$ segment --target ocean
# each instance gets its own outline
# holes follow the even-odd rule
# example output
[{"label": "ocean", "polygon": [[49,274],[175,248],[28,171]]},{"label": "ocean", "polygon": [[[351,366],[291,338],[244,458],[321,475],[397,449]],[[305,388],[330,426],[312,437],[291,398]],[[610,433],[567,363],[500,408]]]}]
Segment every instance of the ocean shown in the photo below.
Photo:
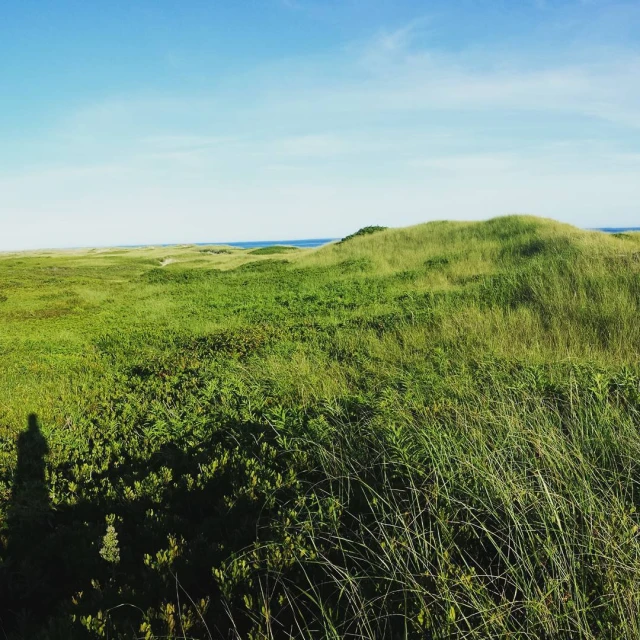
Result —
[{"label": "ocean", "polygon": [[206,242],[184,243],[161,243],[157,244],[153,243],[146,245],[118,245],[112,248],[126,249],[130,249],[152,247],[169,247],[192,246],[228,246],[245,249],[259,248],[277,245],[293,246],[300,248],[314,248],[319,247],[334,241],[339,240],[339,238],[322,238],[318,239],[279,240],[267,241],[224,242]]},{"label": "ocean", "polygon": [[[336,240],[336,238],[324,238],[320,239],[310,239],[290,240],[268,241],[231,242],[223,243],[224,245],[246,249],[259,248],[278,245],[294,246],[300,248],[313,248],[322,246]],[[199,245],[204,243],[196,243]]]}]

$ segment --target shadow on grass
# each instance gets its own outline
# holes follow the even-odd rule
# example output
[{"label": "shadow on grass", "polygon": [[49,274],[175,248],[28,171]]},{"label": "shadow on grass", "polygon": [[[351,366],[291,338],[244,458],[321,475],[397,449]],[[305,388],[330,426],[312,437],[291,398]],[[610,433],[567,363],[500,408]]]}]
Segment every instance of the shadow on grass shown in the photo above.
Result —
[{"label": "shadow on grass", "polygon": [[20,620],[33,619],[43,607],[45,596],[42,590],[52,585],[51,562],[42,553],[42,543],[48,536],[52,528],[49,495],[45,472],[46,459],[48,446],[35,414],[29,414],[27,429],[20,434],[17,445],[17,461],[13,481],[12,495],[6,518],[6,546],[0,579],[0,593],[2,597],[2,614],[0,621],[4,630],[20,625]]},{"label": "shadow on grass", "polygon": [[[72,503],[51,505],[46,470],[49,448],[35,415],[29,415],[28,428],[19,435],[11,498],[4,525],[4,548],[0,537],[0,638],[15,640],[23,638],[52,640],[101,636],[97,627],[85,628],[79,621],[88,614],[102,609],[110,619],[109,626],[135,638],[147,612],[160,602],[175,599],[178,577],[183,598],[206,598],[206,632],[201,628],[197,637],[228,637],[230,621],[211,569],[235,552],[254,542],[259,519],[265,512],[260,502],[238,496],[230,503],[237,481],[243,474],[239,461],[208,475],[201,471],[212,460],[212,450],[229,445],[219,433],[212,433],[207,440],[192,448],[181,448],[169,443],[161,447],[144,460],[133,460],[92,476],[93,486],[103,488]],[[154,489],[127,496],[127,488],[154,483],[163,473],[170,477]],[[110,521],[116,533],[110,554],[104,553]],[[247,425],[247,440],[253,440],[251,425]],[[57,467],[57,474],[65,473],[64,467]],[[166,626],[160,619],[153,625]],[[249,441],[238,446],[249,447]]]}]

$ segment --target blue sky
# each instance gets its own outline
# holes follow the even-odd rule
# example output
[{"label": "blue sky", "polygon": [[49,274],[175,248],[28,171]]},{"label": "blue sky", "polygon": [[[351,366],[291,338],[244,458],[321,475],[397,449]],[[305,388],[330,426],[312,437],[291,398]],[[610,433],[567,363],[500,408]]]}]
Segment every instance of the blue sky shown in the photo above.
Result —
[{"label": "blue sky", "polygon": [[60,0],[5,0],[0,14],[0,249],[341,236],[369,223],[402,226],[435,219],[480,219],[517,212],[551,217],[582,226],[640,226],[640,3],[599,0],[474,0],[419,2],[415,0],[252,0],[220,1],[116,0],[100,3]]}]

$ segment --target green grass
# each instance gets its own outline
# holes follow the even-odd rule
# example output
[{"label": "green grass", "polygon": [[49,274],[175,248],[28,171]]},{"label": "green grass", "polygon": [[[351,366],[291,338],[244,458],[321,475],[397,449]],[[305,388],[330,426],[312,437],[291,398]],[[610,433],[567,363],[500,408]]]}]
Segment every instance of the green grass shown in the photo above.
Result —
[{"label": "green grass", "polygon": [[354,233],[347,236],[339,242],[346,242],[355,238],[372,234],[380,231],[384,231],[388,227],[380,226],[367,226],[360,229]]},{"label": "green grass", "polygon": [[298,251],[298,248],[293,246],[277,245],[272,245],[270,246],[262,247],[255,249],[251,250],[249,253],[253,255],[269,255],[287,253],[294,252]]},{"label": "green grass", "polygon": [[0,266],[0,628],[7,638],[640,638],[640,430],[640,234],[605,235],[531,217],[514,216],[477,223],[437,222],[357,236],[347,242],[273,256],[230,248],[184,247],[1,254]]}]

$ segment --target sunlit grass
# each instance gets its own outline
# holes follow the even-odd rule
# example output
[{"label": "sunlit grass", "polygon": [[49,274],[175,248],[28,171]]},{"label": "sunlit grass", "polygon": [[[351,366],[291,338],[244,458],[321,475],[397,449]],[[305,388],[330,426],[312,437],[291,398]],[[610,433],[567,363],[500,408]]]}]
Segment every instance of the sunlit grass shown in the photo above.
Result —
[{"label": "sunlit grass", "polygon": [[[9,638],[249,637],[420,638],[636,638],[640,636],[640,498],[640,234],[607,235],[525,215],[477,223],[435,222],[404,229],[386,229],[314,250],[260,251],[193,246],[0,254],[0,592],[10,613],[2,628]],[[14,551],[17,530],[13,491],[20,433],[35,412],[48,443],[47,475],[50,509],[38,545],[27,560]]]}]

